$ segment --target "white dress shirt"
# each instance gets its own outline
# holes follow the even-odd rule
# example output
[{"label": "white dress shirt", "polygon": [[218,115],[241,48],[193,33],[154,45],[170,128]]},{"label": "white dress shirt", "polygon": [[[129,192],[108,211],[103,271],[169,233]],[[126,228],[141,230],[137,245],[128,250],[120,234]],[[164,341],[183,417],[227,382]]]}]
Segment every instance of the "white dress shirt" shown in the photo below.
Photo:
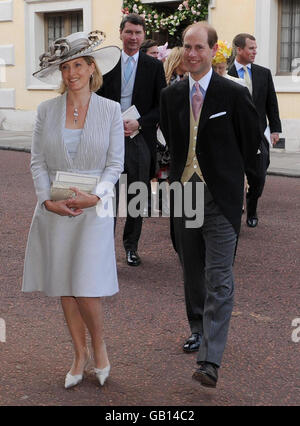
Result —
[{"label": "white dress shirt", "polygon": [[[244,78],[244,71],[245,73],[243,66],[244,68],[244,65],[240,64],[236,59],[234,62],[234,63],[238,74],[240,78]],[[252,72],[251,63],[248,63],[246,66],[247,66],[250,77],[252,78]]]},{"label": "white dress shirt", "polygon": [[[200,86],[200,89],[203,95],[204,98],[211,79],[212,73],[213,71],[211,67],[210,69],[206,75],[201,78],[198,82]],[[192,78],[190,72],[189,74],[189,78],[190,96],[190,101],[192,98],[192,96],[195,90],[194,84],[197,83],[195,82],[197,81]]]},{"label": "white dress shirt", "polygon": [[[122,76],[124,76],[124,73],[125,67],[129,58],[133,58],[134,62],[134,67],[132,73],[135,75],[136,71],[137,67],[137,65],[139,57],[139,51],[134,55],[130,57],[130,56],[125,53],[123,49],[122,51],[121,58],[122,58],[121,60]],[[134,75],[134,80],[135,78],[136,77]]]}]

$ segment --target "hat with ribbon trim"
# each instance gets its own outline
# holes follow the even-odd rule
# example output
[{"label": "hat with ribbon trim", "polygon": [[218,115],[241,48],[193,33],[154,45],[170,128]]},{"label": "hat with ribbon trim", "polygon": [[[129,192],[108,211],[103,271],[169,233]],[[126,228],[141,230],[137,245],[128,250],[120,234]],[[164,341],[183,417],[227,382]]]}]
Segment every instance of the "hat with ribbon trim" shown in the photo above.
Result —
[{"label": "hat with ribbon trim", "polygon": [[55,40],[50,46],[49,51],[44,53],[39,57],[40,63],[40,69],[33,74],[33,76],[48,84],[59,85],[61,78],[60,65],[68,61],[81,57],[88,56],[92,56],[95,60],[103,76],[115,67],[119,60],[121,55],[121,51],[119,47],[115,46],[110,46],[99,48],[100,44],[105,40],[106,36],[103,32],[97,30],[89,33],[83,32],[77,32],[69,35],[69,36]]},{"label": "hat with ribbon trim", "polygon": [[229,43],[226,41],[218,40],[217,45],[218,43],[218,49],[212,63],[214,65],[216,65],[220,63],[226,63],[230,57],[232,53],[232,49],[230,43]]}]

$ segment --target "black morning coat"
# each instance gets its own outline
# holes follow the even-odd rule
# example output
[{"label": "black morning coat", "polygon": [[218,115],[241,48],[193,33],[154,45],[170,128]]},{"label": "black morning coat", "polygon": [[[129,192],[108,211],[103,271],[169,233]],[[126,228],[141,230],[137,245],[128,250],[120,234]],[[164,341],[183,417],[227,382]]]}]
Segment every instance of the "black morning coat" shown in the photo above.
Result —
[{"label": "black morning coat", "polygon": [[[240,229],[244,189],[244,174],[245,166],[252,169],[256,169],[256,156],[262,136],[259,124],[258,115],[251,99],[248,89],[213,72],[205,97],[199,123],[196,147],[196,155],[205,181],[216,203],[238,234]],[[190,101],[189,78],[163,89],[161,96],[161,116],[160,125],[170,151],[171,160],[169,178],[170,183],[180,180],[185,167],[188,153],[190,137]]]},{"label": "black morning coat", "polygon": [[[271,73],[269,69],[255,64],[251,64],[252,84],[253,89],[252,98],[260,119],[261,130],[264,132],[266,128],[268,119],[271,133],[280,133],[282,131],[277,98]],[[239,77],[235,66],[233,63],[227,73],[235,77]]]},{"label": "black morning coat", "polygon": [[[157,139],[156,134],[160,116],[159,108],[161,91],[166,85],[165,75],[162,62],[140,51],[138,61],[132,100],[132,105],[135,105],[141,117],[138,121],[141,127],[140,131],[147,143],[151,154],[151,177],[154,177],[156,162],[156,143]],[[103,85],[96,94],[115,101],[120,102],[121,98],[121,58],[115,68],[103,77]]]}]

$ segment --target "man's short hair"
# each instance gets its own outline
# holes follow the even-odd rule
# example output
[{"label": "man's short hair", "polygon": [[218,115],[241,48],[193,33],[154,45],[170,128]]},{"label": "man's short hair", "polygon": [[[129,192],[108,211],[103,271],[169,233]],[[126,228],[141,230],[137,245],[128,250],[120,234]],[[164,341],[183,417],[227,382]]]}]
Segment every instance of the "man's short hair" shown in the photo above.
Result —
[{"label": "man's short hair", "polygon": [[249,40],[255,41],[256,40],[254,36],[250,34],[246,33],[241,33],[237,35],[236,35],[233,40],[233,47],[235,48],[240,47],[238,48],[244,49],[246,45],[246,39],[251,39]]},{"label": "man's short hair", "polygon": [[216,31],[214,27],[209,24],[209,23],[205,21],[201,21],[196,23],[195,23],[188,26],[183,32],[182,37],[182,41],[184,41],[185,36],[188,31],[192,28],[196,27],[200,27],[205,29],[207,30],[208,40],[208,44],[211,49],[212,49],[215,44],[216,44],[218,40],[218,36]]},{"label": "man's short hair", "polygon": [[141,50],[142,52],[147,53],[147,50],[152,47],[157,46],[158,46],[158,42],[154,40],[150,39],[146,39],[142,44],[140,48],[140,52]]},{"label": "man's short hair", "polygon": [[120,30],[123,31],[126,23],[128,22],[134,25],[141,25],[143,28],[145,33],[146,31],[146,26],[145,21],[143,17],[135,13],[132,13],[125,15],[122,20],[120,26]]}]

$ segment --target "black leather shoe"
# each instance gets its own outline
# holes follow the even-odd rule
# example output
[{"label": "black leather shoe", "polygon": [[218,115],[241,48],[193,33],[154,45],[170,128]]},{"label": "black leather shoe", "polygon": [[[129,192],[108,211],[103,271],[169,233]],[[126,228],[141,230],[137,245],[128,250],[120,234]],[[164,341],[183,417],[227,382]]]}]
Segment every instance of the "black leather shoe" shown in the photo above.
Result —
[{"label": "black leather shoe", "polygon": [[253,228],[257,226],[258,222],[258,218],[256,217],[247,217],[246,223],[248,227],[249,227]]},{"label": "black leather shoe", "polygon": [[139,266],[141,262],[141,260],[139,256],[136,251],[132,250],[127,250],[126,252],[126,256],[127,264],[131,266]]},{"label": "black leather shoe", "polygon": [[198,351],[201,343],[201,340],[202,338],[200,333],[192,333],[192,335],[188,338],[183,346],[183,351],[188,353]]},{"label": "black leather shoe", "polygon": [[246,197],[247,215],[247,217],[246,222],[247,226],[252,228],[256,227],[258,223],[257,210],[257,199],[250,198]]},{"label": "black leather shoe", "polygon": [[193,374],[192,378],[200,382],[202,386],[213,388],[215,388],[217,383],[218,377],[218,368],[215,364],[207,362],[202,362],[199,367]]}]

